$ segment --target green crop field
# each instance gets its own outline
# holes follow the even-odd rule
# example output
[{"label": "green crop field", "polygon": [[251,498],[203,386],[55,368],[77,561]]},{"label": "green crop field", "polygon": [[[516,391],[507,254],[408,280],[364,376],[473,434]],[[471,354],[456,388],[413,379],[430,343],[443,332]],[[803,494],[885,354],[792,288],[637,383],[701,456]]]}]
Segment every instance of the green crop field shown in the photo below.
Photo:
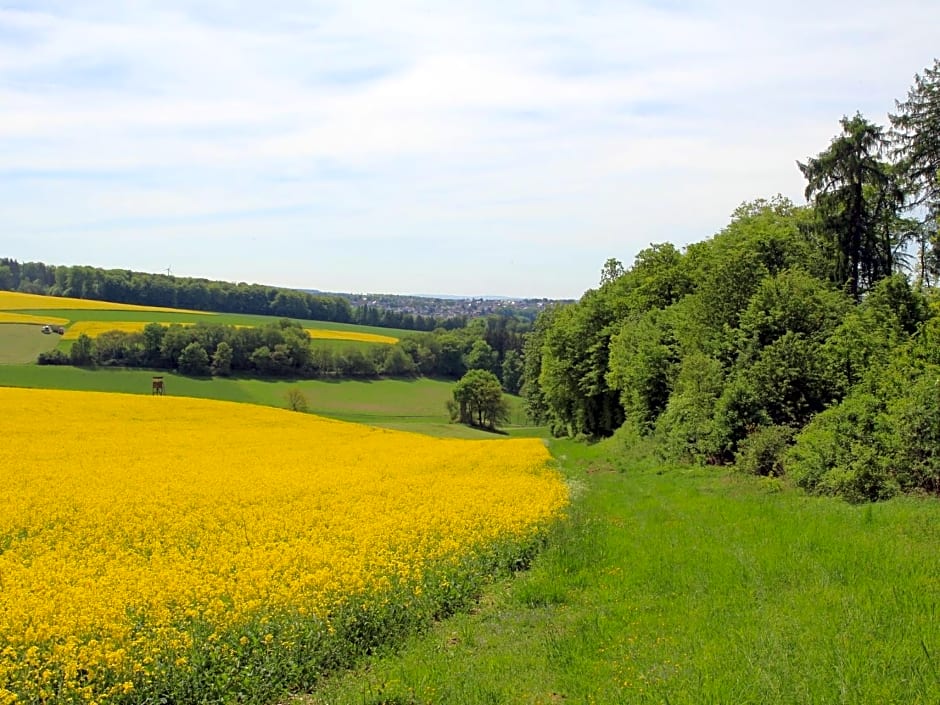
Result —
[{"label": "green crop field", "polygon": [[58,344],[60,337],[54,334],[42,334],[40,325],[0,323],[0,365],[31,362],[35,361],[39,353],[51,350]]},{"label": "green crop field", "polygon": [[[0,367],[0,386],[106,391],[139,394],[151,394],[152,375],[160,374],[164,377],[167,394],[217,399],[282,407],[287,405],[287,389],[299,388],[308,400],[309,412],[338,419],[447,437],[500,438],[505,437],[449,423],[445,404],[452,394],[453,383],[434,379],[324,380],[264,380],[252,378],[194,378],[172,373],[114,368],[85,369],[68,366],[4,365]],[[541,432],[526,427],[519,397],[508,397],[511,405],[511,418],[514,424],[523,428],[512,429],[512,436]]]},{"label": "green crop field", "polygon": [[[285,407],[287,390],[296,387],[306,396],[310,412],[341,419],[446,437],[501,438],[507,434],[493,434],[449,423],[445,403],[452,395],[452,383],[427,379],[407,380],[384,379],[363,381],[303,380],[296,381],[232,378],[200,379],[164,372],[168,393]],[[0,349],[0,386],[14,386],[94,390],[149,394],[154,371],[110,368],[90,369],[33,365],[37,355],[57,346],[67,352],[75,341],[41,334],[38,326],[8,324],[0,327]],[[17,312],[37,315],[44,319],[64,318],[72,322],[148,322],[256,326],[278,322],[279,317],[235,314],[204,314],[182,311],[175,312],[80,309],[24,309]],[[405,330],[308,320],[298,320],[305,328],[398,337],[416,333]],[[365,350],[385,343],[351,340],[313,338],[310,346],[341,352],[352,349]],[[543,430],[527,428],[519,398],[510,398],[512,435],[540,434]]]},{"label": "green crop field", "polygon": [[934,499],[898,499],[875,505],[854,506],[837,499],[809,497],[773,482],[716,470],[655,467],[618,469],[617,455],[607,457],[608,443],[592,446],[553,440],[552,448],[575,491],[569,520],[556,531],[529,571],[493,584],[473,612],[439,623],[431,632],[367,660],[355,672],[334,676],[311,695],[296,700],[305,705],[359,705],[363,703],[656,703],[685,704],[940,703],[940,504]]}]

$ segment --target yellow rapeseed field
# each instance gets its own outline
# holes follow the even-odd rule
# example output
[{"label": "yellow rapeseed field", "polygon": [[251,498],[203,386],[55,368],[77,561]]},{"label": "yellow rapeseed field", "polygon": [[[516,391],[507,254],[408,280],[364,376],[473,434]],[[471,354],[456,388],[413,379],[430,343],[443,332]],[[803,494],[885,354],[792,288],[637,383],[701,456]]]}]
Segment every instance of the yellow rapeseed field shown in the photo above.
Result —
[{"label": "yellow rapeseed field", "polygon": [[362,604],[378,609],[404,609],[425,590],[448,588],[441,566],[454,565],[503,541],[527,542],[565,509],[567,488],[548,464],[548,453],[540,440],[474,441],[439,439],[345,423],[277,409],[198,399],[0,388],[0,663],[0,703],[133,702],[135,697],[159,698],[160,689],[213,664],[223,673],[237,673],[249,659],[276,653],[288,657],[311,628],[330,634],[345,605]]},{"label": "yellow rapeseed field", "polygon": [[393,345],[400,341],[398,338],[392,336],[363,332],[340,330],[333,330],[309,328],[304,328],[312,339],[337,340],[343,340]]},{"label": "yellow rapeseed field", "polygon": [[[181,309],[117,303],[94,300],[40,295],[6,291],[0,291],[0,310],[35,310],[50,309],[144,311],[171,312],[181,312]],[[184,311],[188,313],[210,315],[216,314],[200,311]]]},{"label": "yellow rapeseed field", "polygon": [[[76,322],[67,329],[63,337],[64,340],[74,340],[83,334],[93,338],[103,333],[111,331],[118,331],[128,333],[140,333],[149,322],[131,321],[98,321],[84,320]],[[193,324],[183,323],[179,325],[189,326]],[[160,325],[167,326],[171,323],[160,323]]]},{"label": "yellow rapeseed field", "polygon": [[9,312],[0,310],[0,323],[38,324],[39,325],[67,325],[70,320],[58,317],[42,316]]},{"label": "yellow rapeseed field", "polygon": [[[81,334],[85,334],[93,338],[105,332],[115,330],[128,333],[141,332],[148,322],[132,321],[86,321],[75,322],[66,332],[62,339],[69,340],[77,339]],[[399,339],[391,336],[362,332],[353,331],[304,328],[312,339],[341,340],[382,344],[396,344]],[[2,313],[0,311],[0,322],[3,322]],[[180,325],[193,325],[187,322]],[[166,326],[171,323],[159,323]]]}]

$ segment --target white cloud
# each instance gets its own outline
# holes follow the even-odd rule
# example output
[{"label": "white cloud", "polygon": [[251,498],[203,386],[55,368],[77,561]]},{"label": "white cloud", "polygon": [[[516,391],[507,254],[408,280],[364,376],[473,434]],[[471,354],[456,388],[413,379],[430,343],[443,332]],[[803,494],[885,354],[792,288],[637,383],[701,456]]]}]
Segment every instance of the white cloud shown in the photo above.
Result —
[{"label": "white cloud", "polygon": [[[828,2],[768,5],[737,2],[696,3],[667,10],[639,3],[450,3],[446,5],[358,3],[225,3],[205,2],[48,2],[35,12],[0,10],[0,214],[8,241],[26,249],[2,254],[60,262],[71,239],[98,246],[74,251],[114,253],[104,265],[121,265],[121,241],[177,253],[173,259],[213,264],[213,275],[245,278],[245,262],[263,272],[280,272],[280,282],[324,288],[299,261],[329,256],[332,287],[369,288],[366,277],[398,290],[442,291],[459,282],[452,251],[438,247],[444,237],[530,265],[506,268],[493,286],[510,294],[574,296],[595,282],[597,269],[608,255],[627,260],[650,241],[702,239],[722,227],[738,202],[779,192],[799,198],[803,186],[794,162],[824,149],[843,115],[860,110],[879,122],[906,91],[914,74],[932,61],[940,10],[920,3]],[[389,239],[404,243],[412,256],[399,281],[387,270]],[[338,238],[376,244],[341,257]],[[259,235],[277,248],[252,244]]]}]

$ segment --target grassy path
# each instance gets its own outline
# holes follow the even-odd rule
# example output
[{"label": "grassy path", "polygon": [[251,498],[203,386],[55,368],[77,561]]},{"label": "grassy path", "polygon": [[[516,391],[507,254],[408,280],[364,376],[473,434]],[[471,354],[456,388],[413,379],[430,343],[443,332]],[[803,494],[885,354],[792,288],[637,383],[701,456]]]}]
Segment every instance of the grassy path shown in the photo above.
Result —
[{"label": "grassy path", "polygon": [[875,703],[940,703],[940,502],[905,499],[859,508],[834,500],[804,497],[774,484],[702,470],[637,470],[619,473],[604,458],[605,446],[588,447],[557,441],[553,446],[578,494],[570,516],[529,571],[493,585],[474,613],[449,619],[396,653],[380,654],[356,672],[338,676],[301,702],[309,705],[435,703]]}]

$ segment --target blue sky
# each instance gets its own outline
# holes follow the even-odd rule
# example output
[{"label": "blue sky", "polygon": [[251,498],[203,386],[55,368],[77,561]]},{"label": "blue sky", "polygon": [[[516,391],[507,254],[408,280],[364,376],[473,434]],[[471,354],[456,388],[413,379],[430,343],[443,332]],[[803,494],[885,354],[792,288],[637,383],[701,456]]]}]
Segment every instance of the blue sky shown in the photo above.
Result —
[{"label": "blue sky", "polygon": [[652,242],[687,244],[715,234],[740,202],[781,193],[802,204],[803,181],[795,163],[826,148],[842,116],[858,111],[880,124],[937,52],[940,3],[913,1],[722,2],[433,2],[187,1],[0,0],[0,257],[153,271],[335,291],[574,297],[595,284],[608,256],[627,262]]}]

